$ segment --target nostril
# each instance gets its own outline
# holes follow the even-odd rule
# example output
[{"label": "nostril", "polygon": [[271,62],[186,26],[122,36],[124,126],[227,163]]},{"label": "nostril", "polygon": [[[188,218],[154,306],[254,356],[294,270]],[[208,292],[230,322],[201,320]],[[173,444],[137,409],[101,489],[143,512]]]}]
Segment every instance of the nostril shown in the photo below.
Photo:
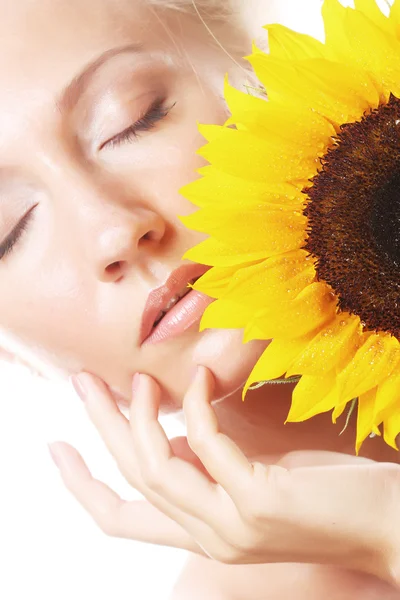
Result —
[{"label": "nostril", "polygon": [[144,242],[155,242],[159,241],[161,237],[157,232],[158,231],[151,231],[153,230],[149,231],[140,238],[139,243],[140,245]]},{"label": "nostril", "polygon": [[115,276],[120,270],[121,272],[121,261],[117,261],[113,263],[112,263],[106,267],[106,271],[107,275],[111,276]]}]

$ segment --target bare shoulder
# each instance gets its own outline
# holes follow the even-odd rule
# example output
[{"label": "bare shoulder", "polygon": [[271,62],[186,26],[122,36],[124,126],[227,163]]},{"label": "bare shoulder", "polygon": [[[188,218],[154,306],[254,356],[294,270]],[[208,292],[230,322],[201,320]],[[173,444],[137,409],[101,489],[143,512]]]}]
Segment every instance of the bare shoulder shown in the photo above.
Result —
[{"label": "bare shoulder", "polygon": [[192,555],[188,560],[169,600],[261,600],[322,600],[366,600],[400,600],[400,592],[372,577],[327,566],[290,564],[246,565],[227,565]]}]

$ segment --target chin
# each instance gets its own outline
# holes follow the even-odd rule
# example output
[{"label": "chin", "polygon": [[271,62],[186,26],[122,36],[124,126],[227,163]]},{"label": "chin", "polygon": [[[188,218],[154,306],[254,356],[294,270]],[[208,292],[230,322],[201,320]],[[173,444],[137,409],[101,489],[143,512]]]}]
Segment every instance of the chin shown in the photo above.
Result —
[{"label": "chin", "polygon": [[268,345],[269,341],[253,341],[243,344],[243,330],[215,330],[206,331],[194,352],[193,358],[195,363],[204,365],[212,371],[216,379],[215,400],[221,399],[232,394],[243,387],[254,366]]},{"label": "chin", "polygon": [[[164,365],[158,364],[158,368],[153,365],[152,372],[147,371],[159,381],[163,390],[163,394],[160,409],[161,414],[170,414],[181,410],[184,396],[190,384],[196,365],[202,365],[210,369],[214,376],[216,382],[213,400],[220,400],[231,395],[243,387],[255,364],[269,343],[268,341],[253,341],[246,344],[243,343],[243,334],[242,330],[212,329],[200,333],[196,332],[196,337],[191,339],[187,345],[180,348],[180,352],[173,352],[170,347],[168,356],[164,356]],[[171,355],[175,355],[176,359],[171,362]]]},{"label": "chin", "polygon": [[[162,388],[162,395],[160,407],[160,414],[170,414],[181,410],[184,396],[190,385],[196,365],[202,365],[210,369],[214,376],[216,383],[214,396],[213,400],[219,400],[231,395],[243,387],[255,364],[269,343],[268,341],[254,341],[243,344],[243,330],[211,329],[201,333],[197,331],[176,339],[170,344],[160,344],[147,349],[149,353],[143,365],[137,366],[140,370],[155,378]],[[114,393],[120,408],[127,408],[131,402],[122,396]]]}]

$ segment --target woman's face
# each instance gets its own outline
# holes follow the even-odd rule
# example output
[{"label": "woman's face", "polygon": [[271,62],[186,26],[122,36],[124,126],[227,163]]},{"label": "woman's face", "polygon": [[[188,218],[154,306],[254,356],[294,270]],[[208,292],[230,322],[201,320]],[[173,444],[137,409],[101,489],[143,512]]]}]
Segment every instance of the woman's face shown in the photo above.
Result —
[{"label": "woman's face", "polygon": [[[156,343],[141,344],[141,323],[150,292],[165,283],[172,272],[182,264],[181,259],[186,250],[201,240],[203,235],[186,230],[177,217],[195,210],[177,191],[196,176],[195,171],[202,164],[195,152],[204,142],[197,129],[197,121],[222,123],[227,115],[220,91],[224,75],[231,64],[224,54],[210,46],[205,28],[180,15],[161,17],[135,0],[20,0],[14,3],[2,0],[3,7],[0,25],[0,312],[2,325],[46,359],[70,373],[87,370],[103,378],[113,390],[129,399],[132,376],[137,371],[152,375],[162,384],[164,411],[179,407],[196,363],[210,367],[217,378],[217,397],[229,394],[242,384],[264,345],[260,343],[242,344],[242,332],[221,330],[198,331],[198,322],[183,333]],[[3,244],[11,232],[22,224],[21,235],[11,250]]]}]

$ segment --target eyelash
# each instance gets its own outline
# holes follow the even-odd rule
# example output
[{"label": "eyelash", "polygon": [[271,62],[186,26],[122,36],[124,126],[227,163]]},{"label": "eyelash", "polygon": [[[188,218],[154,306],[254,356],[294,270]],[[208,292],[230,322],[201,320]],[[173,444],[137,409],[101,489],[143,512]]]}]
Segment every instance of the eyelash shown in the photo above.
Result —
[{"label": "eyelash", "polygon": [[[133,142],[140,137],[140,132],[148,131],[155,127],[157,123],[164,119],[175,106],[176,102],[169,107],[164,107],[164,98],[158,98],[153,103],[145,115],[144,115],[133,124],[110,140],[101,145],[100,150],[109,146],[112,148],[117,147],[125,143]],[[10,254],[22,237],[25,232],[27,231],[33,217],[34,209],[38,205],[35,205],[21,220],[15,228],[0,246],[0,261]]]},{"label": "eyelash", "polygon": [[34,214],[34,210],[37,205],[34,205],[29,211],[20,221],[13,231],[9,235],[0,246],[0,260],[4,259],[8,255],[9,255],[20,240],[24,233],[27,231]]},{"label": "eyelash", "polygon": [[148,110],[147,113],[126,129],[101,145],[99,151],[106,147],[114,148],[123,144],[136,141],[140,137],[140,133],[148,131],[154,128],[156,124],[165,118],[175,106],[176,102],[167,108],[164,104],[166,99],[158,98],[153,103]]}]

